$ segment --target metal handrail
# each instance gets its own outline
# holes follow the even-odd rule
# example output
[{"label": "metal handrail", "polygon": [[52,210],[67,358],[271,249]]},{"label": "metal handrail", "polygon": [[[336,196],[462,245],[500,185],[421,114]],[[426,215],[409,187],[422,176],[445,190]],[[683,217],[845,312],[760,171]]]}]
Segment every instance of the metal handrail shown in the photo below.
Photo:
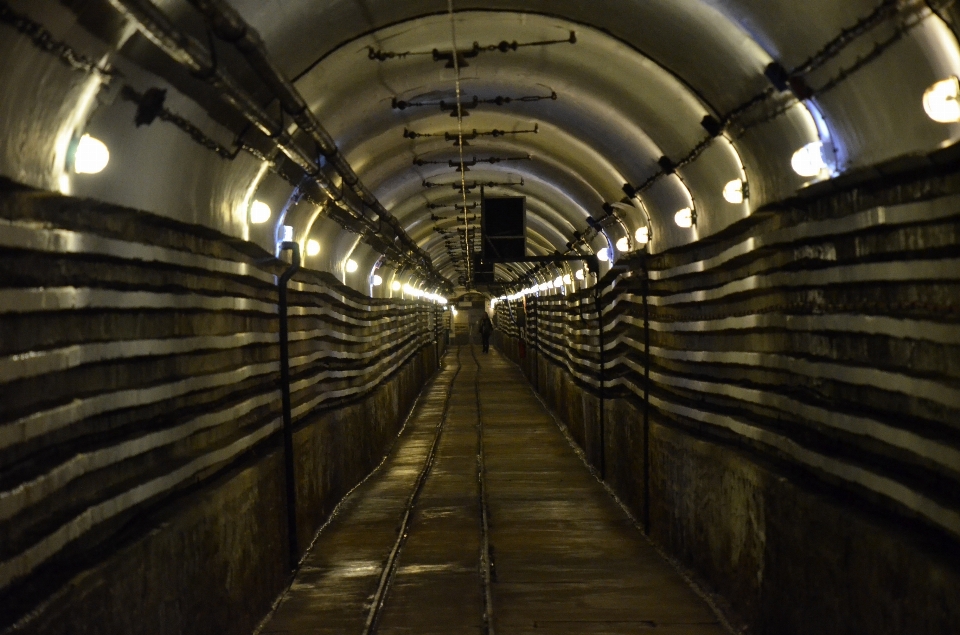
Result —
[{"label": "metal handrail", "polygon": [[299,244],[295,242],[282,242],[281,252],[289,250],[292,254],[292,263],[278,280],[279,339],[284,456],[286,501],[290,565],[292,571],[299,565],[299,554],[296,512],[296,486],[294,464],[292,410],[290,388],[289,339],[287,285],[290,279],[301,268],[301,260]]}]

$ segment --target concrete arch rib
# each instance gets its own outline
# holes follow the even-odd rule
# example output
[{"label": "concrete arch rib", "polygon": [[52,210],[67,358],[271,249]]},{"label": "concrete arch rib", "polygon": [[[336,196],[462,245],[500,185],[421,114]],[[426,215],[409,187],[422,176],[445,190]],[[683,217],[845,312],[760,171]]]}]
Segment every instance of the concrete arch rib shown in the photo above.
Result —
[{"label": "concrete arch rib", "polygon": [[[496,53],[472,59],[462,82],[467,95],[517,97],[558,91],[560,99],[537,104],[515,103],[503,107],[485,106],[471,113],[468,130],[518,130],[539,126],[540,133],[472,140],[468,157],[494,155],[502,157],[536,155],[534,164],[511,164],[512,172],[526,179],[535,177],[560,189],[583,192],[572,197],[581,213],[567,217],[574,229],[583,229],[587,214],[600,215],[603,203],[622,198],[622,184],[642,181],[657,171],[660,156],[678,155],[701,141],[706,134],[699,122],[710,110],[681,82],[655,64],[600,32],[579,31],[577,46],[558,45],[527,56]],[[418,192],[402,183],[433,178],[442,171],[410,168],[415,158],[442,161],[457,159],[459,153],[440,137],[404,138],[403,130],[429,135],[452,131],[452,119],[437,108],[390,109],[391,99],[453,101],[452,75],[426,55],[379,62],[368,59],[366,46],[418,51],[446,45],[446,15],[420,20],[415,31],[403,24],[341,47],[300,80],[302,90],[343,144],[346,154],[403,222],[408,213],[402,190],[415,197]],[[515,13],[459,13],[458,27],[484,41],[503,34],[516,39],[560,39],[570,25],[556,20]],[[651,246],[658,250],[688,241],[689,237],[655,229],[653,235],[664,238]],[[725,169],[714,169],[737,179],[742,172],[740,161],[718,152],[713,160],[728,163]],[[660,209],[648,203],[655,226],[670,223],[676,209]],[[723,227],[737,217],[721,206],[715,212],[724,216],[713,225]],[[633,76],[646,90],[632,90],[622,82],[625,75]],[[716,199],[716,192],[694,192],[693,196],[704,201]],[[423,193],[424,203],[435,202],[430,192]],[[711,182],[705,186],[720,191],[722,183]],[[339,103],[353,104],[350,109],[337,109]],[[646,222],[635,218],[629,225],[638,226]],[[335,95],[324,87],[337,86]],[[704,186],[692,178],[693,188]]]},{"label": "concrete arch rib", "polygon": [[[687,92],[707,112],[719,111],[737,102],[733,95],[761,89],[765,84],[760,71],[774,56],[789,65],[798,62],[811,42],[827,41],[836,34],[836,25],[847,25],[874,7],[868,2],[851,3],[843,8],[831,7],[821,1],[823,11],[812,20],[809,9],[760,6],[756,3],[719,1],[655,7],[656,16],[648,16],[664,30],[654,36],[645,26],[632,30],[603,23],[610,15],[583,16],[567,2],[552,3],[549,17],[524,18],[526,27],[537,18],[566,24],[566,20],[589,22],[645,52],[671,72],[683,78]],[[645,200],[656,225],[651,249],[657,250],[710,234],[739,218],[761,203],[782,198],[806,183],[790,172],[788,158],[797,148],[818,137],[800,108],[735,140],[741,156],[734,163],[743,163],[751,183],[752,200],[745,206],[731,207],[719,199],[720,180],[737,171],[732,164],[729,170],[718,169],[713,158],[702,157],[700,164],[680,174],[697,204],[701,227],[691,235],[676,231],[668,221],[675,210],[658,210],[650,195]],[[887,156],[901,148],[902,143],[889,143],[880,132],[864,140],[850,114],[844,117],[844,104],[855,103],[855,98],[818,102],[833,127],[841,157],[840,168]],[[603,139],[612,156],[629,157],[628,166],[616,165],[627,183],[643,179],[634,174],[650,169],[658,155],[671,156],[671,140],[679,147],[690,146],[683,133],[683,126],[668,125],[670,137],[657,137],[656,117],[649,118],[634,111],[627,118],[633,121],[644,120],[643,132],[654,131],[646,138],[652,142],[645,152],[636,151],[643,143],[623,144],[631,146],[626,152],[617,152],[616,141]],[[430,22],[444,22],[445,15],[429,15],[429,7],[417,3],[402,10],[381,12],[378,7],[371,12],[367,30],[372,26],[402,22],[402,12],[419,19],[415,31],[396,23],[400,36],[389,32],[390,26],[371,36],[378,47],[402,48],[403,38],[416,36],[424,46],[432,44]],[[484,9],[488,31],[508,32],[512,17],[497,3],[482,2],[461,6],[457,24],[467,30],[470,9]],[[486,68],[479,62],[473,67],[489,88],[496,88],[498,76],[531,78],[530,69],[511,63],[519,57],[500,56],[494,68]],[[932,126],[919,115],[913,98],[908,97],[905,110],[924,132],[910,137],[917,144],[926,148],[944,138],[944,127]],[[942,35],[931,35],[935,29],[924,27],[916,38],[908,38],[909,46],[922,51],[911,66],[924,66],[919,57],[936,58],[936,46],[917,44],[920,40],[942,39]],[[802,27],[785,34],[782,28],[791,20],[780,20],[778,28],[765,13],[776,14],[797,11],[793,21]],[[688,50],[711,50],[712,44],[724,52],[716,57],[689,58]],[[618,10],[635,16],[652,9],[625,2]],[[544,8],[534,2],[525,4],[524,10],[532,13]],[[877,128],[877,117],[866,117],[867,128]],[[697,134],[696,116],[684,118]],[[619,139],[629,137],[631,126],[614,126],[625,132]],[[685,24],[679,27],[670,20],[682,16]],[[603,76],[602,72],[587,73],[590,80]],[[794,33],[809,32],[807,38],[795,38]],[[629,75],[625,82],[621,72],[620,86],[629,85]],[[562,58],[566,53],[561,46],[555,57]],[[702,73],[706,67],[723,72]],[[555,59],[557,67],[572,68]],[[696,34],[686,27],[696,23]],[[692,46],[676,46],[676,42],[686,42]],[[590,31],[575,23],[581,33]],[[590,109],[606,114],[602,107]],[[654,112],[663,114],[662,104]],[[681,37],[664,38],[666,33]],[[883,84],[874,80],[869,87]]]},{"label": "concrete arch rib", "polygon": [[[628,0],[598,10],[597,6],[577,0],[526,0],[521,6],[508,0],[474,0],[454,3],[457,13],[468,11],[509,13],[520,10],[529,15],[559,19],[598,29],[634,48],[686,82],[704,101],[719,111],[730,109],[767,85],[762,72],[770,57],[745,28],[740,26],[720,2],[674,2],[670,0]],[[278,6],[265,5],[257,0],[235,0],[231,3],[261,31],[278,61],[291,76],[299,77],[332,52],[346,43],[394,25],[447,13],[446,3],[438,0],[415,0],[399,3],[388,0],[376,0],[360,3],[343,0],[329,4],[322,12],[308,2],[286,2]]]},{"label": "concrete arch rib", "polygon": [[[656,252],[713,234],[767,202],[782,200],[813,181],[792,173],[789,156],[806,143],[828,137],[838,154],[831,175],[944,145],[960,138],[960,124],[939,124],[926,117],[919,102],[925,87],[960,71],[960,54],[955,36],[926,3],[868,0],[771,3],[758,0],[623,0],[596,7],[574,0],[473,0],[456,3],[456,22],[463,44],[559,39],[576,29],[578,43],[480,54],[463,71],[467,94],[520,96],[558,91],[559,100],[484,107],[472,113],[470,127],[507,129],[540,123],[540,135],[480,139],[471,147],[480,155],[533,154],[537,160],[509,172],[537,185],[524,188],[532,209],[557,230],[543,231],[552,246],[581,229],[588,215],[600,216],[604,203],[623,203],[622,184],[640,185],[659,170],[658,158],[679,159],[707,135],[698,122],[704,114],[720,115],[770,87],[762,71],[772,60],[799,72],[815,94],[799,103],[787,92],[775,93],[749,116],[749,130],[728,130],[730,141],[716,140],[696,159],[641,194],[654,234],[649,249]],[[452,74],[429,56],[370,61],[365,46],[398,51],[449,47],[446,3],[435,1],[337,0],[321,4],[299,0],[270,4],[248,0],[230,0],[264,37],[273,58],[292,76],[304,72],[297,83],[360,175],[411,229],[423,222],[420,206],[454,197],[413,187],[413,182],[438,173],[410,168],[413,155],[454,156],[449,145],[435,138],[404,140],[403,127],[440,132],[453,121],[438,111],[391,110],[389,99],[452,94]],[[292,183],[258,185],[265,166],[246,156],[227,164],[183,135],[152,127],[131,133],[132,104],[108,100],[89,113],[72,97],[59,110],[74,118],[107,143],[117,159],[101,177],[73,178],[69,192],[202,224],[273,248],[278,227],[250,226],[246,215],[251,192],[271,198],[275,212],[288,198]],[[225,144],[238,133],[236,118],[210,107],[217,100],[154,61],[143,41],[111,53],[131,84],[169,88],[169,105]],[[287,217],[298,240],[319,231],[324,249],[311,265],[335,271],[351,253],[365,262],[378,256],[301,203]],[[4,155],[0,173],[17,176],[26,165],[52,164],[42,156],[55,127],[46,125],[24,153]],[[826,62],[810,63],[828,42],[887,6],[894,7]],[[266,104],[270,97],[243,62],[231,52],[219,60]],[[182,29],[202,37],[202,20],[184,3],[163,7]],[[745,175],[751,196],[745,204],[728,204],[720,195],[727,180]],[[685,199],[695,207],[699,221],[694,231],[677,231],[672,216]],[[10,98],[18,109],[48,121],[50,104],[32,104],[29,92]],[[646,218],[626,215],[622,231],[630,235]],[[26,180],[47,184],[42,173]],[[78,41],[78,24],[67,39]]]}]

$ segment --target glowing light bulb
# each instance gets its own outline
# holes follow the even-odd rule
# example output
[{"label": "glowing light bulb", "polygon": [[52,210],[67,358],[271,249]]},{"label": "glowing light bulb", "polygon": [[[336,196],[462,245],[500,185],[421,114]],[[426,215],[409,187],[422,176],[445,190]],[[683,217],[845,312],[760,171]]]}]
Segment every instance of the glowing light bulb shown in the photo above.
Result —
[{"label": "glowing light bulb", "polygon": [[558,276],[555,280],[554,278],[553,284],[554,288],[561,288],[563,285],[563,280],[562,276]]},{"label": "glowing light bulb", "polygon": [[744,185],[743,181],[739,179],[735,179],[726,184],[723,190],[723,196],[726,201],[732,204],[740,204],[744,202]]},{"label": "glowing light bulb", "polygon": [[348,259],[345,264],[345,269],[347,273],[353,273],[357,271],[359,266],[357,262],[352,259]]},{"label": "glowing light bulb", "polygon": [[271,208],[265,203],[256,199],[250,206],[250,222],[254,224],[261,224],[269,221],[272,214]]},{"label": "glowing light bulb", "polygon": [[646,245],[649,241],[649,227],[642,227],[636,230],[635,236],[636,242],[641,245]]},{"label": "glowing light bulb", "polygon": [[306,249],[306,254],[311,257],[317,256],[320,253],[321,249],[319,242],[313,239],[307,240]]},{"label": "glowing light bulb", "polygon": [[394,291],[399,291],[402,287],[401,283],[399,281],[395,280],[391,283],[391,289]]},{"label": "glowing light bulb", "polygon": [[608,262],[610,259],[609,249],[605,247],[596,252],[597,258],[602,262]]},{"label": "glowing light bulb", "polygon": [[372,279],[372,285],[375,286],[381,286],[383,282],[382,276],[375,274]]},{"label": "glowing light bulb", "polygon": [[584,270],[580,269],[575,272],[575,276],[577,280],[584,280],[585,276],[583,271]]},{"label": "glowing light bulb", "polygon": [[695,222],[693,210],[689,208],[683,208],[676,213],[674,219],[677,225],[682,228],[691,228]]},{"label": "glowing light bulb", "polygon": [[567,285],[571,285],[572,283],[572,279],[570,275],[571,274],[565,274],[562,279],[564,284]]},{"label": "glowing light bulb", "polygon": [[629,251],[629,239],[626,237],[621,237],[616,243],[617,250],[623,253]]},{"label": "glowing light bulb", "polygon": [[101,141],[93,137],[88,134],[84,134],[80,139],[77,145],[74,156],[74,171],[79,174],[96,174],[102,171],[106,167],[109,162],[110,154],[106,145]]},{"label": "glowing light bulb", "polygon": [[827,167],[823,157],[823,142],[811,142],[795,152],[791,160],[791,164],[794,171],[799,175],[803,177],[814,177],[819,175],[820,171]]},{"label": "glowing light bulb", "polygon": [[933,120],[940,123],[951,123],[960,121],[960,81],[956,76],[937,82],[928,88],[924,93],[922,101],[926,114]]}]

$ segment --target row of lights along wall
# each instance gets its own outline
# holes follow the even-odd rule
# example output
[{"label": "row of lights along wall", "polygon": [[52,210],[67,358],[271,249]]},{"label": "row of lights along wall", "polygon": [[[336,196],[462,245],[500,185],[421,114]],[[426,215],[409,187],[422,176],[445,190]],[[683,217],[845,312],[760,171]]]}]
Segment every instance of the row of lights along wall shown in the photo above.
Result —
[{"label": "row of lights along wall", "polygon": [[[960,78],[953,76],[935,83],[924,92],[922,99],[924,111],[930,119],[939,123],[960,123]],[[74,141],[68,154],[68,162],[75,173],[92,175],[102,172],[110,162],[110,152],[105,143],[86,133]],[[800,176],[806,178],[816,177],[830,167],[824,156],[824,142],[817,141],[808,144],[796,151],[791,158],[791,168]],[[734,179],[726,184],[723,190],[723,199],[732,204],[742,204],[746,197],[746,183],[741,179]],[[273,212],[266,203],[255,199],[250,205],[249,218],[250,224],[261,224],[269,222]],[[690,207],[675,212],[674,221],[679,228],[692,228],[696,223],[696,211]],[[638,245],[646,245],[651,237],[649,227],[640,227],[633,236]],[[321,247],[317,240],[311,239],[306,242],[305,251],[307,256],[314,257],[320,253]],[[624,237],[616,242],[617,251],[626,252],[630,249],[628,238]],[[351,274],[357,271],[358,265],[352,258],[344,262],[344,270]],[[596,252],[600,261],[609,261],[611,257],[608,247]],[[382,278],[376,274],[372,279],[373,286],[381,286]],[[395,291],[403,288],[398,286]]]},{"label": "row of lights along wall", "polygon": [[[255,200],[250,204],[249,217],[251,224],[263,224],[269,221],[272,215],[272,211],[269,205],[259,200]],[[316,239],[308,239],[305,244],[304,249],[305,255],[309,257],[315,257],[321,253],[321,245]],[[357,271],[360,266],[352,259],[347,259],[344,263],[344,270],[348,273],[353,273]],[[284,226],[284,241],[293,236],[293,231],[292,227]]]},{"label": "row of lights along wall", "polygon": [[[416,299],[431,301],[439,305],[444,306],[448,304],[448,299],[438,294],[422,290],[415,286],[408,284],[402,284],[399,280],[395,280],[390,284],[390,289],[394,292],[402,292],[405,296],[409,296]],[[381,276],[374,274],[371,280],[372,286],[379,286],[383,284],[383,280]]]},{"label": "row of lights along wall", "polygon": [[[923,93],[922,104],[925,112],[930,119],[939,123],[960,123],[960,78],[954,76],[934,83]],[[804,178],[812,178],[831,168],[825,156],[825,146],[821,140],[804,145],[791,156],[791,166],[795,173]],[[723,190],[723,198],[731,204],[742,204],[746,197],[746,183],[739,178],[727,183]],[[690,228],[696,224],[696,211],[690,208],[684,208],[675,213],[674,220],[676,225],[682,228]],[[650,239],[649,227],[641,227],[635,234],[636,244],[646,245]],[[617,250],[623,252],[630,250],[626,238],[621,238],[617,243]],[[611,256],[605,247],[597,253],[601,261],[608,261]]]},{"label": "row of lights along wall", "polygon": [[527,296],[556,289],[565,292],[567,287],[574,284],[573,278],[583,283],[586,279],[583,269],[577,269],[574,277],[569,274],[565,274],[554,279],[542,283],[536,284],[509,295],[505,295],[492,299],[490,304],[491,310],[495,309],[497,303],[504,301],[515,301]]}]

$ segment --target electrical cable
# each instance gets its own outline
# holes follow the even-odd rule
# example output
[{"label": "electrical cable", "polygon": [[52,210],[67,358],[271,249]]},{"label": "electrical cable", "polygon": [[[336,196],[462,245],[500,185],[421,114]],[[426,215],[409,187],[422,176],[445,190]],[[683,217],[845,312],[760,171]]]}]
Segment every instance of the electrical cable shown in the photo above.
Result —
[{"label": "electrical cable", "polygon": [[[461,82],[459,59],[459,51],[457,45],[453,0],[448,0],[448,11],[450,20],[452,47],[452,54],[455,77],[459,160],[460,166],[461,188],[463,204],[466,209],[467,203],[463,142],[464,135],[463,130],[463,120]],[[464,225],[466,248],[465,268],[466,274],[466,287],[470,289],[472,260],[472,245],[470,240],[468,214],[465,208],[464,211]]]}]

